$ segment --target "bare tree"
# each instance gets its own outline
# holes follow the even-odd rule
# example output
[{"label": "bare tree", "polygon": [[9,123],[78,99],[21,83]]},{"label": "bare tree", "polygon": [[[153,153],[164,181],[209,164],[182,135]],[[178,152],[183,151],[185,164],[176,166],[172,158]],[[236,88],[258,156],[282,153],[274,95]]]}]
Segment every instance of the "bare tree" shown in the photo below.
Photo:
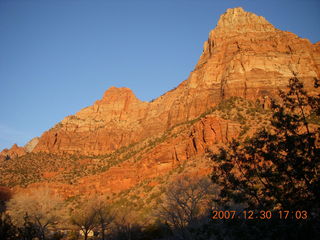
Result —
[{"label": "bare tree", "polygon": [[73,225],[77,226],[84,236],[84,239],[87,240],[88,238],[89,233],[97,226],[97,213],[93,201],[90,200],[86,202],[83,202],[72,211],[70,220]]},{"label": "bare tree", "polygon": [[199,218],[207,214],[210,207],[211,202],[211,197],[213,192],[212,185],[211,181],[205,177],[189,176],[182,176],[168,186],[165,193],[164,202],[160,208],[159,214],[162,219],[175,231],[179,234],[181,238],[186,239],[190,238],[190,233],[188,230],[188,228],[197,222]]},{"label": "bare tree", "polygon": [[32,225],[36,227],[38,234],[40,239],[45,240],[48,231],[48,227],[53,226],[57,224],[60,214],[60,208],[62,201],[47,188],[43,188],[31,193],[22,193],[14,195],[12,199],[7,203],[8,212],[16,226],[23,227],[27,216],[28,220]]},{"label": "bare tree", "polygon": [[141,233],[141,225],[143,225],[143,223],[139,224],[139,220],[140,220],[137,214],[137,212],[133,211],[131,207],[129,206],[123,206],[116,209],[115,224],[117,235],[117,239],[124,239],[128,240],[137,239],[139,234]]},{"label": "bare tree", "polygon": [[104,240],[105,240],[105,233],[108,227],[112,222],[114,219],[115,218],[111,208],[104,196],[99,196],[94,203],[94,209],[96,213],[96,218],[98,226],[99,225],[101,233],[101,239]]},{"label": "bare tree", "polygon": [[78,227],[79,230],[83,233],[85,240],[88,238],[89,233],[95,229],[99,228],[101,235],[101,240],[105,240],[106,236],[105,235],[106,231],[111,224],[114,219],[114,214],[111,208],[111,205],[105,196],[101,195],[100,197],[96,195],[88,199],[82,199],[78,206],[74,206],[72,210],[70,219],[72,224]]}]

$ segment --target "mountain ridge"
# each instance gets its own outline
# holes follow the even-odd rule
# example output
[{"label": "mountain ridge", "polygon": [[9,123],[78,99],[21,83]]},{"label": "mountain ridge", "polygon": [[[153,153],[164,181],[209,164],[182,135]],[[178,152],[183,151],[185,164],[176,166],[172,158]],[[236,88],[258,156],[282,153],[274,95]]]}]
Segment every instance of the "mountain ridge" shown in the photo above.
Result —
[{"label": "mountain ridge", "polygon": [[104,94],[102,99],[98,100],[91,106],[86,107],[75,114],[67,117],[51,129],[43,133],[31,152],[43,152],[59,154],[70,153],[80,153],[86,155],[96,155],[110,153],[122,147],[160,133],[175,125],[195,118],[207,110],[215,106],[224,99],[234,96],[239,96],[247,99],[264,101],[265,97],[272,97],[276,95],[277,90],[286,87],[288,78],[296,76],[304,80],[307,88],[311,87],[313,78],[320,78],[320,44],[311,44],[308,40],[302,39],[292,33],[282,31],[277,29],[264,18],[245,11],[241,8],[234,8],[221,15],[216,27],[210,33],[208,39],[204,44],[203,52],[197,64],[187,80],[183,81],[174,89],[168,92],[151,102],[144,102],[138,99],[130,89],[110,87]]}]

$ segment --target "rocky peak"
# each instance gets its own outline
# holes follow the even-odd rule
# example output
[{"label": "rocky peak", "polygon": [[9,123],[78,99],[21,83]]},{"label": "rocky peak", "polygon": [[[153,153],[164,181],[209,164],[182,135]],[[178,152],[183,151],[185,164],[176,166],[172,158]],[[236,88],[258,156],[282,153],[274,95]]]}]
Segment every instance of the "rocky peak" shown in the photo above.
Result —
[{"label": "rocky peak", "polygon": [[25,151],[24,147],[20,147],[16,144],[15,144],[9,149],[4,149],[4,150],[0,152],[0,160],[7,159],[12,159],[26,154],[26,149]]},{"label": "rocky peak", "polygon": [[15,150],[20,148],[19,147],[17,144],[13,144],[11,148],[11,149]]},{"label": "rocky peak", "polygon": [[130,88],[122,87],[118,88],[113,86],[106,90],[101,101],[105,102],[109,102],[120,101],[124,99],[133,99],[138,100],[135,95]]},{"label": "rocky peak", "polygon": [[122,117],[124,112],[128,112],[130,109],[132,110],[136,108],[140,108],[140,105],[145,105],[145,103],[138,99],[132,91],[131,89],[124,87],[119,88],[115,87],[110,87],[104,94],[102,99],[95,102],[93,109],[94,112],[99,112],[103,114],[104,115],[109,115],[111,118],[113,114],[114,115],[118,116],[116,118],[121,115]]},{"label": "rocky peak", "polygon": [[214,31],[217,34],[224,34],[228,33],[230,34],[250,32],[267,32],[276,31],[275,27],[271,24],[263,17],[257,15],[253,13],[244,11],[241,7],[229,9],[223,14],[222,14]]}]

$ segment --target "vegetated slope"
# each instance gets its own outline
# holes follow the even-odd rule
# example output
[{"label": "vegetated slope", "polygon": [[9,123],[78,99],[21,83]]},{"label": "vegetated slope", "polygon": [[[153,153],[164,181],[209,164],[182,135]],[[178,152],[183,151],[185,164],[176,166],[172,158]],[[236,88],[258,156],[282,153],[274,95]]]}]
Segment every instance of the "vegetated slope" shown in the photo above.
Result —
[{"label": "vegetated slope", "polygon": [[[1,179],[1,185],[9,186],[18,191],[33,191],[42,186],[47,185],[67,199],[76,199],[78,195],[108,194],[112,196],[115,204],[122,203],[131,204],[139,210],[144,211],[141,206],[152,208],[159,200],[164,188],[175,176],[186,173],[200,175],[210,174],[212,163],[204,156],[207,150],[215,151],[220,146],[237,137],[244,138],[254,130],[251,126],[255,128],[267,125],[269,121],[270,112],[262,108],[260,104],[237,97],[232,97],[194,119],[174,126],[162,134],[141,141],[122,148],[108,155],[91,156],[73,155],[57,155],[42,153],[32,153],[3,162],[0,169]],[[26,190],[20,188],[27,186]],[[137,201],[141,197],[143,201]]]}]

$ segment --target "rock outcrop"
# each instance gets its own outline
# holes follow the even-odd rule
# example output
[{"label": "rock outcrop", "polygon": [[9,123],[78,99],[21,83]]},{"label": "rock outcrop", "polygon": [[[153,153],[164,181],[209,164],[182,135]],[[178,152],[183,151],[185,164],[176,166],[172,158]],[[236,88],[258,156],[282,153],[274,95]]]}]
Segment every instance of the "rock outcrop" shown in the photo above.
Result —
[{"label": "rock outcrop", "polygon": [[256,99],[274,96],[278,89],[286,86],[289,78],[295,76],[303,80],[307,88],[313,84],[313,78],[320,78],[320,45],[301,38],[292,33],[278,30],[264,18],[245,11],[241,8],[229,9],[221,17],[215,29],[210,32],[208,40],[204,43],[204,49],[197,65],[188,78],[176,88],[166,93],[152,102],[142,102],[127,88],[117,88],[113,87],[106,91],[102,99],[72,116],[67,117],[40,137],[38,144],[34,147],[33,152],[62,153],[78,153],[88,155],[96,155],[109,153],[121,147],[160,133],[175,125],[195,118],[224,99],[233,96],[239,96],[249,99]]},{"label": "rock outcrop", "polygon": [[0,152],[0,160],[6,160],[13,159],[20,156],[25,155],[27,153],[24,147],[20,147],[16,144],[15,144],[9,149],[2,149],[4,150]]},{"label": "rock outcrop", "polygon": [[22,156],[32,151],[39,141],[39,137],[35,137],[26,144],[25,146],[21,147],[16,144],[15,144],[9,149],[3,149],[0,153],[0,160],[7,160]]},{"label": "rock outcrop", "polygon": [[32,152],[35,147],[38,143],[39,142],[39,138],[37,137],[36,137],[32,139],[24,146],[25,151],[28,152]]}]

